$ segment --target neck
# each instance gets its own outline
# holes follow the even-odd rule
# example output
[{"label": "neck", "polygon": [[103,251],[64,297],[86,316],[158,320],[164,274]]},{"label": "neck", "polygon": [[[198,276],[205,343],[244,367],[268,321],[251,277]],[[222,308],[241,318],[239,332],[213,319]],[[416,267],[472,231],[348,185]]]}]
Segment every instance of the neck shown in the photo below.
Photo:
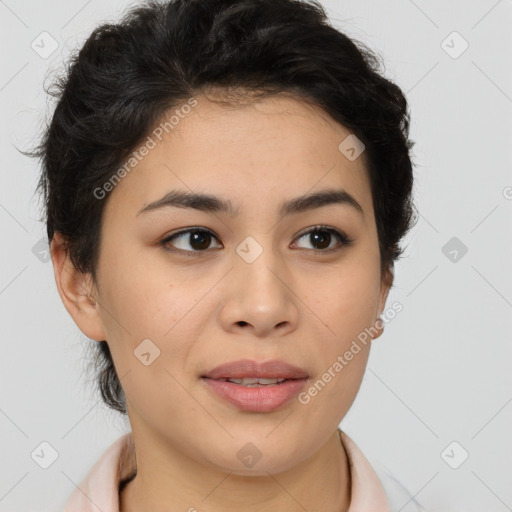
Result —
[{"label": "neck", "polygon": [[336,512],[345,512],[349,509],[351,484],[349,462],[337,429],[326,443],[313,455],[295,467],[283,472],[261,476],[247,476],[216,470],[186,459],[178,452],[169,451],[169,458],[160,450],[153,450],[147,436],[142,437],[147,441],[141,444],[134,438],[137,449],[137,474],[120,492],[120,512],[145,512],[149,510],[165,510],[169,512],[188,511],[228,512],[242,510],[249,512],[261,512],[274,509],[284,512],[302,512],[306,510],[322,510]]}]

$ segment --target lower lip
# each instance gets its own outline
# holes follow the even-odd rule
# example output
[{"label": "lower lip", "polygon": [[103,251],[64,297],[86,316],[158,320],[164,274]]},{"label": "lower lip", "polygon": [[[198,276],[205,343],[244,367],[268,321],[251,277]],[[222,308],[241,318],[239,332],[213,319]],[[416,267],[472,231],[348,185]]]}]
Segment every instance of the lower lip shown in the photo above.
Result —
[{"label": "lower lip", "polygon": [[213,391],[228,402],[245,411],[260,412],[270,412],[282,406],[289,401],[303,389],[307,379],[287,380],[280,384],[249,387],[230,382],[211,379],[203,377],[203,379]]}]

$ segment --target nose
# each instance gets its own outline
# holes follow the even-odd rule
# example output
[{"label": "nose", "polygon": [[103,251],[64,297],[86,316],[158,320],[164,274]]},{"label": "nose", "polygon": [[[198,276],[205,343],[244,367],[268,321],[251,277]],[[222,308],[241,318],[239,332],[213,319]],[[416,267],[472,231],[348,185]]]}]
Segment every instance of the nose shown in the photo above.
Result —
[{"label": "nose", "polygon": [[263,337],[282,336],[296,329],[298,324],[300,303],[293,277],[284,263],[274,256],[271,249],[265,249],[256,260],[249,263],[235,253],[233,268],[227,277],[228,281],[224,291],[223,305],[220,314],[220,320],[225,331],[242,333],[247,332],[256,337]]}]

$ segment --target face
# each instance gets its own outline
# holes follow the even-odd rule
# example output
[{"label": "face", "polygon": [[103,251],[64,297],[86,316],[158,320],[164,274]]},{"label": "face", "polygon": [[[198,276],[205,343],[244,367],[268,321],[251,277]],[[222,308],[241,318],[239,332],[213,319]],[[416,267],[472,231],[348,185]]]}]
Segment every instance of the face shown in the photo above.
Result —
[{"label": "face", "polygon": [[[371,346],[357,341],[360,350],[348,360],[344,357],[360,334],[373,325],[384,307],[388,289],[381,275],[378,242],[369,180],[362,156],[350,161],[337,147],[351,133],[319,110],[297,100],[281,97],[229,108],[210,102],[205,96],[197,96],[197,104],[170,132],[152,136],[156,146],[116,185],[107,200],[102,221],[100,253],[97,280],[90,293],[96,298],[89,309],[79,306],[68,308],[81,330],[92,339],[107,340],[125,393],[133,433],[155,439],[199,464],[246,474],[283,471],[310,457],[331,436],[350,407],[360,386]],[[275,384],[265,389],[228,384],[234,391],[230,401],[215,390],[227,383],[211,386],[204,377],[219,365],[243,359],[261,362],[280,360],[305,371],[308,380],[289,382],[285,399]],[[218,197],[219,202],[193,203],[199,208],[171,205],[151,205],[173,191]],[[237,452],[251,441],[264,456],[252,470],[242,464]],[[299,197],[328,191],[343,192],[337,201],[304,202],[282,208]],[[216,208],[222,200],[234,210]]]}]

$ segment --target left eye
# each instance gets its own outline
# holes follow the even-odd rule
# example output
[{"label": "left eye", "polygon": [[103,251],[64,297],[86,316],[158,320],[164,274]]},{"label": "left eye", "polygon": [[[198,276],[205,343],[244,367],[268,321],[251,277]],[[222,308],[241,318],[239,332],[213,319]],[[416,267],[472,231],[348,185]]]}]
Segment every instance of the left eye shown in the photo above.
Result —
[{"label": "left eye", "polygon": [[[219,240],[211,231],[203,229],[196,228],[181,231],[170,236],[161,241],[160,244],[168,251],[179,251],[192,253],[197,252],[203,252],[209,248],[212,239]],[[311,249],[320,252],[329,252],[341,249],[341,247],[350,245],[352,241],[347,235],[333,228],[321,226],[316,226],[301,234],[297,239],[300,240],[309,237],[310,242],[316,246]],[[337,239],[338,245],[331,246],[333,239],[333,235]],[[188,243],[192,250],[185,248]],[[175,242],[181,239],[182,243]],[[168,246],[172,245],[174,249]]]},{"label": "left eye", "polygon": [[[309,239],[313,244],[321,246],[319,247],[315,247],[313,248],[319,250],[322,252],[329,252],[340,249],[341,247],[350,245],[352,241],[343,233],[335,229],[322,226],[317,226],[300,235],[298,239],[309,237]],[[331,240],[332,242],[333,235],[338,241],[338,246],[329,247]]]}]

